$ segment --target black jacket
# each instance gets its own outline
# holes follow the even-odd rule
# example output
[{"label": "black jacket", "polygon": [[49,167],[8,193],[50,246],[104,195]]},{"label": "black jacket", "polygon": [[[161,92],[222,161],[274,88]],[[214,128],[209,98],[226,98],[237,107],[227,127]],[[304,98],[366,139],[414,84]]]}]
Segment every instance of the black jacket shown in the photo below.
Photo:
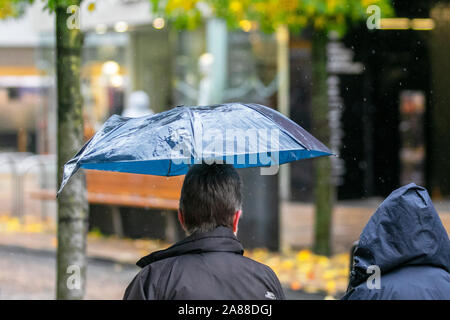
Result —
[{"label": "black jacket", "polygon": [[[361,234],[358,247],[354,256],[354,263],[350,281],[350,289],[343,299],[354,300],[365,299],[410,299],[414,300],[423,299],[450,299],[450,242],[447,234],[426,190],[414,184],[410,184],[394,191],[380,206],[371,218]],[[369,289],[366,282],[373,271],[368,268],[372,265],[377,265],[381,270],[380,289],[374,288]]]},{"label": "black jacket", "polygon": [[207,299],[284,299],[285,297],[278,279],[276,275],[269,267],[243,256],[243,247],[230,229],[225,227],[219,227],[208,233],[195,233],[165,250],[155,252],[138,261],[137,265],[143,268],[132,281],[125,292],[124,299],[137,299],[141,300],[188,299],[194,300]]}]

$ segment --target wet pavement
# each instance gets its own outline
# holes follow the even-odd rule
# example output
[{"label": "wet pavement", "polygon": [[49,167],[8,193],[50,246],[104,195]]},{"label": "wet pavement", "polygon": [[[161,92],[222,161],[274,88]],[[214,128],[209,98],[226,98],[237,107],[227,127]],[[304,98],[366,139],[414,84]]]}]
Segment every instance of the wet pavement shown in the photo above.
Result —
[{"label": "wet pavement", "polygon": [[[35,250],[9,246],[0,246],[0,300],[5,300],[28,299],[36,300],[40,299],[47,300],[55,298],[55,264],[56,262],[54,253],[46,251]],[[87,274],[87,282],[86,299],[121,299],[125,289],[128,284],[139,270],[139,268],[128,264],[120,264],[108,261],[101,261],[97,259],[89,259]],[[299,291],[285,290],[287,299],[304,300],[320,300],[325,297],[321,294],[311,294]]]},{"label": "wet pavement", "polygon": [[[54,254],[48,252],[16,248],[12,247],[0,247],[0,300],[13,299],[55,299],[55,274],[56,260]],[[124,291],[127,285],[133,278],[139,269],[130,265],[123,265],[115,263],[99,261],[91,259],[88,264],[86,299],[121,299]]]}]

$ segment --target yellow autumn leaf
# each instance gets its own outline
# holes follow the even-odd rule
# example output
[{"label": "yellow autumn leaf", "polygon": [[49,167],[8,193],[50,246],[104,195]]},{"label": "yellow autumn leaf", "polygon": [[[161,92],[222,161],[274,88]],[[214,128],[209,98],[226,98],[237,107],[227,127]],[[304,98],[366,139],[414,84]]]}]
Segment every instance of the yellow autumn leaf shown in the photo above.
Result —
[{"label": "yellow autumn leaf", "polygon": [[327,8],[328,12],[333,12],[336,7],[337,3],[337,0],[327,0]]},{"label": "yellow autumn leaf", "polygon": [[375,4],[379,2],[379,0],[362,0],[361,3],[361,4],[363,7],[367,7],[373,4]]},{"label": "yellow autumn leaf", "polygon": [[327,270],[323,273],[323,277],[325,280],[329,280],[335,278],[337,274],[337,270]]},{"label": "yellow autumn leaf", "polygon": [[242,12],[243,6],[241,2],[236,0],[235,1],[231,1],[229,7],[231,12],[238,13]]},{"label": "yellow autumn leaf", "polygon": [[334,281],[328,281],[327,280],[325,289],[328,294],[332,294],[336,293],[336,282]]},{"label": "yellow autumn leaf", "polygon": [[6,232],[16,232],[20,231],[21,228],[19,219],[15,218],[10,218],[6,223]]},{"label": "yellow autumn leaf", "polygon": [[285,270],[289,270],[293,268],[294,266],[294,262],[291,260],[284,260],[281,264],[281,268]]},{"label": "yellow autumn leaf", "polygon": [[58,242],[57,237],[52,237],[52,246],[55,247],[57,246]]},{"label": "yellow autumn leaf", "polygon": [[299,262],[306,261],[312,258],[312,253],[308,250],[301,250],[297,255],[297,257],[296,257]]},{"label": "yellow autumn leaf", "polygon": [[329,259],[327,257],[323,256],[317,256],[317,264],[318,264],[323,267],[325,267],[329,265]]},{"label": "yellow autumn leaf", "polygon": [[93,12],[96,8],[96,6],[94,2],[90,2],[92,3],[89,3],[87,9],[89,10],[87,11]]},{"label": "yellow autumn leaf", "polygon": [[279,4],[280,7],[287,11],[291,11],[296,9],[298,6],[298,1],[294,0],[281,0]]},{"label": "yellow autumn leaf", "polygon": [[320,29],[322,29],[325,25],[325,21],[326,23],[325,17],[321,16],[317,17],[314,21],[314,24],[315,28]]},{"label": "yellow autumn leaf", "polygon": [[250,31],[252,27],[252,23],[248,20],[241,20],[239,23],[240,28],[244,31],[247,32],[249,32]]},{"label": "yellow autumn leaf", "polygon": [[309,285],[304,287],[304,291],[307,293],[313,294],[319,292],[319,288]]},{"label": "yellow autumn leaf", "polygon": [[296,291],[301,289],[302,288],[302,284],[298,281],[293,281],[290,286],[291,290],[292,290]]},{"label": "yellow autumn leaf", "polygon": [[307,6],[306,4],[305,10],[308,16],[312,16],[314,14],[315,10],[315,9],[314,5],[308,4]]},{"label": "yellow autumn leaf", "polygon": [[34,233],[38,233],[43,232],[43,228],[42,224],[36,223],[31,223],[33,224],[28,224],[24,226],[24,232]]}]

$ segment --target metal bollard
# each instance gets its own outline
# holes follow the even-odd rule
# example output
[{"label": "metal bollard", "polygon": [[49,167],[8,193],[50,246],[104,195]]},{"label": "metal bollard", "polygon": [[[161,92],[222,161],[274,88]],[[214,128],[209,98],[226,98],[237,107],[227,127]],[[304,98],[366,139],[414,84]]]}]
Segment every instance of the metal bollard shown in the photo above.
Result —
[{"label": "metal bollard", "polygon": [[[17,187],[16,191],[18,200],[17,216],[22,220],[24,216],[24,189],[25,179],[27,174],[29,170],[35,166],[39,166],[39,183],[40,187],[46,189],[48,184],[47,183],[45,168],[46,163],[45,159],[51,160],[55,159],[53,155],[33,155],[26,158],[20,163],[21,165],[19,168],[17,176]],[[46,218],[47,214],[46,213],[47,206],[45,205],[46,200],[41,200],[41,210],[40,215],[42,219]]]}]

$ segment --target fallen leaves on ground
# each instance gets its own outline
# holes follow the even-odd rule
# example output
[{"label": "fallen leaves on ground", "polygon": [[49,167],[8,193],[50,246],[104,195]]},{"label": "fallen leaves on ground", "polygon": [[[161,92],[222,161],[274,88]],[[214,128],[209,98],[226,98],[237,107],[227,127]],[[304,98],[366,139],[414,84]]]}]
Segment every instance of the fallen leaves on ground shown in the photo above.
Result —
[{"label": "fallen leaves on ground", "polygon": [[[270,251],[261,247],[262,249],[245,250],[245,256],[267,265],[276,273],[283,286],[295,290],[301,290],[308,293],[326,293],[326,299],[335,299],[340,294],[346,291],[348,282],[349,268],[349,253],[339,254],[329,257],[317,255],[307,249],[299,250],[286,249],[279,253]],[[99,231],[89,232],[88,237],[89,241],[107,242],[114,245],[118,250],[122,247],[124,249],[132,247],[138,250],[142,256],[151,252],[167,248],[169,244],[160,240],[153,240],[141,239],[137,240],[127,239],[122,239],[115,237],[104,237]],[[21,219],[4,215],[0,215],[0,232],[9,233],[41,233],[46,232],[55,233],[55,223],[44,223],[29,217],[25,217]]]},{"label": "fallen leaves on ground", "polygon": [[0,232],[7,233],[36,233],[51,232],[55,230],[54,223],[50,221],[44,222],[31,216],[26,216],[21,219],[17,217],[13,217],[5,215],[0,215]]},{"label": "fallen leaves on ground", "polygon": [[310,250],[306,249],[298,251],[294,250],[286,250],[281,253],[274,253],[264,249],[247,250],[245,255],[255,260],[268,265],[277,275],[284,286],[294,290],[302,290],[308,293],[314,293],[325,292],[327,295],[327,299],[331,299],[338,294],[345,292],[348,284],[349,266],[349,253],[339,254],[329,257],[314,254]]}]

